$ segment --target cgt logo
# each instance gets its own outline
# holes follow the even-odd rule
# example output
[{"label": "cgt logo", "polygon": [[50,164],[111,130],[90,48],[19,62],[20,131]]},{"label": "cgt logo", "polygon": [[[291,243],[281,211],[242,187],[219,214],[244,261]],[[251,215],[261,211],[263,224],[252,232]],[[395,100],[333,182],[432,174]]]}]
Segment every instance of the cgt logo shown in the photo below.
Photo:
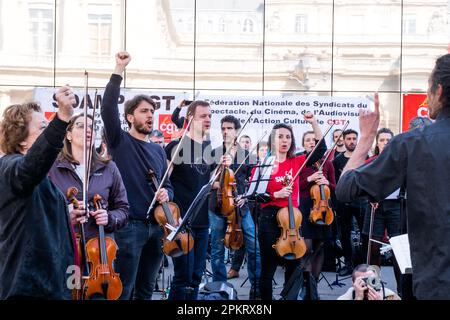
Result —
[{"label": "cgt logo", "polygon": [[170,140],[179,136],[181,132],[171,120],[171,114],[160,114],[159,117],[159,129],[164,135],[165,139],[169,139]]},{"label": "cgt logo", "polygon": [[55,118],[56,112],[47,112],[47,110],[44,114],[46,119],[49,121],[53,120],[54,116]]},{"label": "cgt logo", "polygon": [[417,116],[420,117],[428,117],[428,102],[426,97],[425,99],[419,107],[417,111]]}]

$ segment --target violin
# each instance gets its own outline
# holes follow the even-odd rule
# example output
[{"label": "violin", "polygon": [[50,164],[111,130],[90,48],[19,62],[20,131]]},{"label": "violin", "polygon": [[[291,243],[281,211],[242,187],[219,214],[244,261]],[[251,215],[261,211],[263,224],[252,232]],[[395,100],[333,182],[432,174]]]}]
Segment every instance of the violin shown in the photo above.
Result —
[{"label": "violin", "polygon": [[[87,288],[86,295],[86,299],[90,299],[95,295],[100,295],[109,300],[117,300],[121,295],[123,287],[118,274],[113,270],[113,262],[116,258],[117,246],[116,242],[110,237],[106,237],[103,225],[99,225],[99,236],[91,239],[86,243],[87,260],[90,264],[91,270],[89,278],[86,282]],[[101,195],[96,194],[92,200],[97,211],[101,209]]]},{"label": "violin", "polygon": [[[179,226],[180,210],[176,204],[172,202],[163,202],[155,208],[154,214],[155,218],[159,225],[163,227],[164,232],[163,243],[163,252],[167,255],[173,257],[178,257],[187,253],[192,250],[194,244],[194,240],[190,234],[183,231],[177,234],[174,240],[170,241],[166,238],[170,233]],[[159,184],[153,171],[149,169],[149,176],[156,189],[159,189]]]},{"label": "violin", "polygon": [[236,184],[235,181],[234,171],[227,166],[223,166],[220,177],[220,186],[217,190],[217,204],[220,209],[223,216],[228,217],[234,213],[235,209],[235,204],[233,192]]},{"label": "violin", "polygon": [[[326,185],[322,185],[314,184],[310,190],[310,195],[313,202],[313,206],[310,212],[309,219],[311,223],[318,225],[330,225],[334,219],[334,215],[330,199],[331,195],[330,188]],[[322,171],[323,166],[324,162],[318,167],[318,171]],[[316,168],[318,165],[316,162]]]},{"label": "violin", "polygon": [[[222,214],[226,217],[232,215],[235,210],[235,203],[233,193],[236,184],[234,172],[228,166],[222,165],[219,182],[220,186],[217,191],[217,207],[220,208]],[[227,148],[223,156],[230,155],[232,152],[232,150],[236,151],[237,140],[238,136],[242,133],[245,128],[254,114],[252,111],[244,124],[234,138],[234,141]]]},{"label": "violin", "polygon": [[[330,188],[326,185],[320,185],[314,184],[310,190],[311,199],[313,200],[313,207],[310,213],[309,219],[313,224],[320,225],[330,225],[334,219],[334,215],[330,199]],[[337,146],[337,143],[349,124],[348,120],[341,131],[339,138],[335,140],[334,144],[326,156],[322,161],[318,161],[315,165],[318,171],[322,171],[324,165]],[[317,144],[314,149],[319,145]]]},{"label": "violin", "polygon": [[237,250],[242,247],[244,238],[243,235],[243,231],[241,225],[241,218],[237,208],[231,215],[229,215],[227,220],[228,224],[225,235],[224,241],[224,245],[228,248],[233,250]]},{"label": "violin", "polygon": [[[81,265],[82,273],[82,277],[80,280],[81,288],[72,290],[72,300],[82,300],[84,299],[87,287],[86,286],[86,281],[89,277],[89,265],[86,258],[87,255],[86,250],[86,240],[84,228],[84,223],[79,223],[80,234],[76,235],[77,244],[76,245],[78,251],[78,255],[81,259],[82,267]],[[80,205],[76,197],[78,193],[78,189],[75,187],[69,187],[66,193],[66,196],[69,202],[73,205],[74,209],[79,209]]]},{"label": "violin", "polygon": [[[280,236],[272,247],[274,248],[279,256],[288,260],[300,259],[306,252],[306,244],[303,237],[300,236],[299,230],[302,220],[302,214],[300,210],[292,205],[292,195],[289,195],[288,200],[288,207],[279,209],[277,213],[277,219],[279,226],[282,230]],[[287,186],[291,184],[287,176],[283,184]]]}]

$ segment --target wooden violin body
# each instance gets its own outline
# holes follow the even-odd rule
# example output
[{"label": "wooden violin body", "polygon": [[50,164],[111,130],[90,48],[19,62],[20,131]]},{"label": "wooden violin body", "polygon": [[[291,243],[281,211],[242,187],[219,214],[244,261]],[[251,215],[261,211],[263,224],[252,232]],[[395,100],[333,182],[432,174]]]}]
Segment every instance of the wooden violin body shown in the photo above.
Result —
[{"label": "wooden violin body", "polygon": [[310,213],[309,219],[311,223],[318,225],[331,225],[334,219],[334,214],[331,206],[330,195],[330,188],[326,185],[318,185],[316,184],[311,187],[310,194],[313,202],[313,206]]},{"label": "wooden violin body", "polygon": [[156,207],[154,212],[155,218],[159,225],[163,227],[164,232],[163,243],[163,252],[167,255],[173,257],[178,257],[189,252],[193,248],[194,240],[191,235],[183,231],[183,232],[178,233],[174,240],[170,241],[166,238],[172,231],[167,227],[167,223],[168,224],[175,228],[179,227],[180,209],[176,204],[172,202],[166,202]]},{"label": "wooden violin body", "polygon": [[243,235],[243,231],[241,225],[241,218],[238,211],[236,209],[227,219],[228,224],[224,240],[224,245],[228,248],[233,250],[237,250],[242,247],[244,238]]},{"label": "wooden violin body", "polygon": [[[87,289],[86,292],[86,298],[89,299],[98,294],[109,300],[118,300],[122,292],[122,283],[120,279],[119,274],[114,272],[112,262],[115,260],[117,251],[117,245],[111,237],[105,237],[105,244],[100,244],[100,237],[88,240],[87,245],[87,259],[91,266],[91,272],[89,278],[86,282]],[[103,251],[104,250],[108,261],[104,264],[101,258]],[[104,249],[100,247],[104,246]]]},{"label": "wooden violin body", "polygon": [[289,196],[289,202],[288,207],[279,209],[277,213],[277,221],[281,229],[281,235],[273,246],[279,256],[289,260],[299,259],[306,253],[306,245],[304,239],[300,235],[299,230],[302,220],[302,214],[298,208],[293,207],[292,202],[292,196]]},{"label": "wooden violin body", "polygon": [[[174,202],[164,202],[155,208],[154,216],[159,225],[163,228],[164,232],[163,243],[163,252],[167,255],[173,257],[178,257],[189,252],[193,248],[194,240],[190,234],[183,231],[177,234],[174,240],[171,241],[166,238],[172,231],[168,226],[168,225],[175,229],[179,226],[180,214],[180,209]],[[153,171],[149,169],[149,176],[156,189],[159,189],[159,184]]]},{"label": "wooden violin body", "polygon": [[227,217],[233,214],[235,210],[234,196],[233,193],[236,184],[233,170],[226,166],[224,166],[221,173],[220,180],[220,186],[217,192],[217,204],[220,208],[221,212],[223,216]]},{"label": "wooden violin body", "polygon": [[[86,244],[87,261],[90,265],[90,270],[89,279],[86,280],[86,299],[90,299],[97,295],[103,296],[106,300],[117,300],[120,296],[122,292],[122,283],[119,277],[119,274],[115,273],[113,267],[113,262],[116,258],[117,249],[117,245],[111,237],[107,237],[106,238],[103,225],[99,225],[99,236],[91,239]],[[93,200],[95,206],[97,210],[101,209],[100,196],[96,194]]]}]

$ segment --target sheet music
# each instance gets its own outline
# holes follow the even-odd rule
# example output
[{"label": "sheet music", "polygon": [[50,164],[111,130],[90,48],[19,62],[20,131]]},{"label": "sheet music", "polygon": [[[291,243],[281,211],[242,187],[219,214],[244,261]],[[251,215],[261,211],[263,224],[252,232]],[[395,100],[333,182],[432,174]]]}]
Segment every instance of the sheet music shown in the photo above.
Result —
[{"label": "sheet music", "polygon": [[[261,166],[257,166],[255,173],[247,191],[246,196],[251,195],[255,193],[259,193],[261,194],[266,192],[268,183],[272,172],[272,167],[275,161],[275,156],[271,156],[265,158]],[[259,188],[256,189],[257,183]],[[258,183],[259,180],[259,185]]]},{"label": "sheet music", "polygon": [[396,259],[402,274],[412,274],[412,265],[410,251],[409,239],[407,234],[403,234],[398,236],[392,237],[389,241],[391,245]]}]

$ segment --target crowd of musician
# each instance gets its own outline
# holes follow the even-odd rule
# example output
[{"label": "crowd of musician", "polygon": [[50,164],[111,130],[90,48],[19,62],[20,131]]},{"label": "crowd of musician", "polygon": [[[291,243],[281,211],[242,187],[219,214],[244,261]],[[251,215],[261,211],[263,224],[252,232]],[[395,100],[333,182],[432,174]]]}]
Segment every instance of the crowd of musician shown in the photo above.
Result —
[{"label": "crowd of musician", "polygon": [[[341,277],[349,276],[359,264],[381,265],[380,244],[406,231],[401,219],[402,190],[398,190],[381,202],[371,203],[367,200],[339,202],[334,192],[342,172],[358,142],[358,132],[346,126],[329,130],[334,145],[328,147],[324,141],[330,140],[321,130],[315,117],[309,111],[302,116],[312,129],[303,133],[302,141],[295,141],[293,127],[282,124],[275,125],[266,135],[253,142],[245,132],[245,124],[229,114],[220,120],[223,144],[213,150],[208,137],[212,115],[210,106],[206,101],[181,102],[171,118],[184,134],[165,144],[162,133],[153,129],[153,115],[157,105],[149,96],[139,95],[126,102],[124,112],[130,130],[122,130],[118,105],[123,73],[131,58],[126,52],[116,54],[116,66],[105,89],[100,112],[105,127],[99,148],[93,146],[93,119],[91,115],[73,115],[74,94],[69,86],[60,87],[56,95],[59,109],[54,119],[48,125],[37,103],[8,106],[3,116],[0,142],[4,156],[0,159],[2,199],[0,205],[0,251],[7,262],[0,265],[0,299],[18,298],[89,299],[152,299],[164,255],[171,257],[173,268],[168,300],[197,300],[209,253],[213,281],[223,281],[238,276],[245,253],[247,257],[247,272],[251,286],[248,298],[253,299],[273,300],[273,277],[278,267],[285,268],[285,284],[301,265],[305,279],[316,286],[322,271],[334,271]],[[366,156],[368,163],[378,156],[394,135],[388,128],[378,130],[373,153]],[[225,263],[226,249],[233,253],[232,267],[227,271]],[[393,267],[400,294],[400,273],[394,259]],[[179,117],[182,109],[187,108],[185,117]],[[72,275],[68,266],[78,266]],[[180,221],[189,213],[181,229]],[[176,232],[174,239],[167,239]]]}]

